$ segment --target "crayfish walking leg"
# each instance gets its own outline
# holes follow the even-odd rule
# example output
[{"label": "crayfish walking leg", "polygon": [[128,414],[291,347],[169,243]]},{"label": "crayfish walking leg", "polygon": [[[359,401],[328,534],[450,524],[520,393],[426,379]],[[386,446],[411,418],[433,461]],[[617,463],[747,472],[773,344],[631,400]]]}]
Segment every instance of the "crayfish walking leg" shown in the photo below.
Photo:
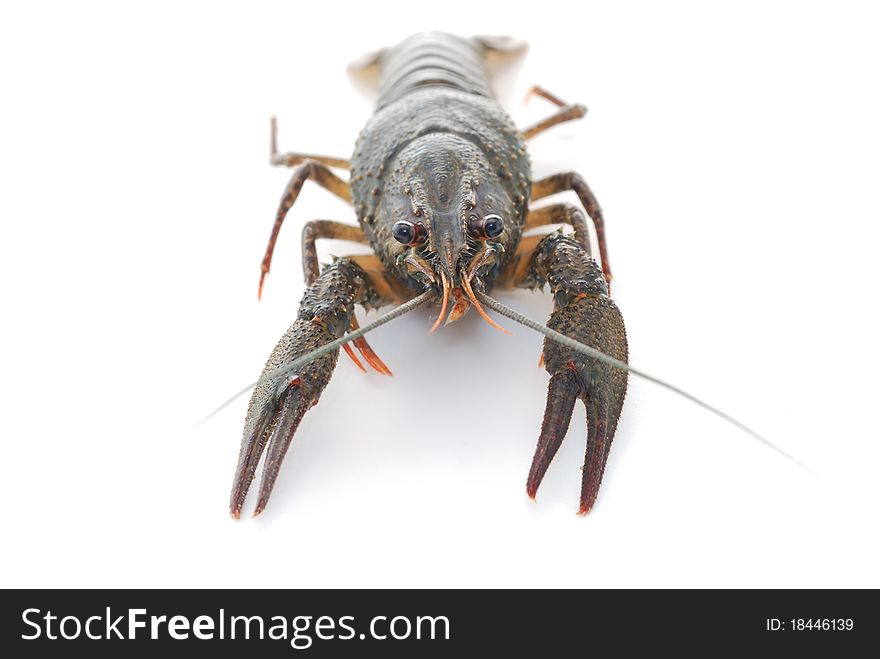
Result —
[{"label": "crayfish walking leg", "polygon": [[265,279],[270,270],[273,253],[282,225],[290,209],[296,201],[305,182],[310,179],[317,183],[345,201],[351,202],[351,191],[348,183],[340,178],[325,165],[313,160],[307,160],[295,168],[290,180],[281,198],[261,266],[261,273],[257,297],[261,297]]},{"label": "crayfish walking leg", "polygon": [[557,112],[545,119],[522,130],[523,137],[527,140],[543,132],[552,127],[565,122],[583,118],[587,112],[587,108],[581,104],[569,104],[542,87],[536,85],[532,87],[527,96],[527,100],[534,95],[540,96],[560,108]]},{"label": "crayfish walking leg", "polygon": [[603,213],[595,196],[582,176],[574,172],[565,172],[549,176],[533,183],[531,190],[531,196],[532,202],[557,193],[574,190],[594,224],[596,233],[603,273],[607,282],[611,283],[612,275],[608,254]]}]

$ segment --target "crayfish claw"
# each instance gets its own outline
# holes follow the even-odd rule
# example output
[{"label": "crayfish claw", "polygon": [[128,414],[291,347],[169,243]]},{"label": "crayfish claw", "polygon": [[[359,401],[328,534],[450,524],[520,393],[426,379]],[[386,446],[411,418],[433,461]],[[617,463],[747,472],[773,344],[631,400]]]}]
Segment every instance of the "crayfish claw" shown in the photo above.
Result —
[{"label": "crayfish claw", "polygon": [[538,488],[568,429],[578,392],[578,387],[575,374],[568,369],[558,374],[552,376],[548,388],[548,394],[544,417],[538,443],[527,480],[527,493],[530,498],[535,499]]},{"label": "crayfish claw", "polygon": [[303,399],[300,387],[296,385],[288,388],[282,397],[282,401],[268,437],[268,450],[261,479],[257,501],[253,516],[257,516],[264,510],[275,484],[281,464],[292,441],[294,435],[306,411],[311,407],[311,403]]},{"label": "crayfish claw", "polygon": [[[304,414],[315,404],[329,381],[336,364],[338,352],[331,352],[317,358],[294,374],[266,381],[255,388],[249,404],[238,464],[230,499],[230,514],[234,519],[239,517],[262,455],[268,448],[258,494],[258,500],[254,515],[258,515],[264,509],[274,486],[281,464]],[[313,320],[298,319],[281,338],[264,370],[264,375],[284,364],[336,338],[324,325]]]},{"label": "crayfish claw", "polygon": [[274,405],[271,400],[265,399],[254,404],[253,398],[245,425],[245,431],[234,481],[230,497],[230,514],[234,519],[238,519],[264,449],[267,433],[271,426],[276,413]]},{"label": "crayfish claw", "polygon": [[254,515],[259,515],[265,508],[277,479],[282,462],[305,413],[316,404],[330,380],[338,359],[338,348],[331,349],[315,357],[293,372],[272,376],[283,366],[340,338],[349,327],[354,316],[354,305],[362,301],[356,294],[366,276],[356,264],[346,259],[339,259],[325,269],[304,295],[297,318],[277,343],[263,371],[263,376],[255,387],[249,403],[240,452],[230,498],[230,513],[233,518],[239,518],[262,455],[266,453]]},{"label": "crayfish claw", "polygon": [[[586,515],[595,503],[626,394],[628,380],[627,373],[546,338],[543,347],[544,367],[551,376],[545,413],[540,436],[527,481],[527,492],[533,499],[549,465],[565,436],[571,417],[575,400],[580,399],[586,407],[587,442],[578,515]],[[538,262],[536,274],[551,284],[555,301],[554,310],[546,326],[623,362],[629,358],[624,322],[619,310],[607,294],[607,287],[600,268],[581,245],[564,236],[551,234],[538,246],[543,258]]]},{"label": "crayfish claw", "polygon": [[587,446],[583,470],[582,485],[578,515],[587,515],[592,508],[596,500],[606,465],[612,441],[616,428],[622,403],[614,410],[613,398],[608,393],[596,391],[587,395],[585,402],[587,409]]}]

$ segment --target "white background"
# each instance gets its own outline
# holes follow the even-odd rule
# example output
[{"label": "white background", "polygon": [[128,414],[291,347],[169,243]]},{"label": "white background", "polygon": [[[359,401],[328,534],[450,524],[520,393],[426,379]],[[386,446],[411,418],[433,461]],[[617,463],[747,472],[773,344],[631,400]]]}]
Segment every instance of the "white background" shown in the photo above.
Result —
[{"label": "white background", "polygon": [[[873,3],[642,3],[380,2],[360,3],[108,3],[6,4],[0,15],[0,143],[3,502],[0,586],[560,586],[878,586],[878,484],[876,267],[880,130],[878,17]],[[532,49],[516,76],[502,80],[502,101],[522,126],[553,111],[539,99],[524,107],[523,92],[534,82],[591,109],[585,120],[557,128],[530,143],[536,177],[573,168],[585,175],[605,208],[618,303],[627,321],[633,364],[683,386],[745,420],[820,473],[813,478],[713,416],[651,384],[633,380],[597,506],[586,519],[575,516],[585,440],[582,406],[534,504],[523,488],[542,416],[547,374],[536,367],[542,337],[516,325],[510,338],[492,330],[474,314],[428,338],[431,312],[419,311],[377,331],[369,338],[396,376],[361,375],[343,356],[322,401],[303,421],[265,515],[233,523],[226,512],[246,398],[195,430],[193,424],[258,374],[275,341],[295,316],[301,292],[299,233],[303,222],[316,217],[354,220],[351,210],[315,185],[307,184],[282,233],[263,303],[255,300],[259,265],[276,206],[290,172],[267,166],[269,115],[279,115],[281,148],[347,156],[371,106],[347,82],[344,64],[361,54],[427,28],[522,36]],[[520,292],[500,295],[507,303],[544,321],[551,307],[547,296]],[[350,251],[339,243],[323,253]]]}]

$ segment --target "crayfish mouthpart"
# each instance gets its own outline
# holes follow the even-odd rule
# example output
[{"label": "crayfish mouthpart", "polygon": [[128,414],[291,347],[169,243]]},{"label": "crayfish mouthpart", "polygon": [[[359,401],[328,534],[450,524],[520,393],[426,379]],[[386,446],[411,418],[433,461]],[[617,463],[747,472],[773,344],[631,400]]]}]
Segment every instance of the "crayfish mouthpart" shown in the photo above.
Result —
[{"label": "crayfish mouthpart", "polygon": [[[443,288],[441,309],[438,317],[431,329],[429,331],[429,335],[433,333],[442,323],[445,317],[449,299],[450,285],[449,280],[445,273],[441,271],[441,277]],[[445,323],[449,323],[448,319]]]},{"label": "crayfish mouthpart", "polygon": [[462,287],[479,315],[491,326],[510,336],[510,331],[499,325],[495,321],[491,319],[479,303],[468,279],[465,277],[461,279]]},{"label": "crayfish mouthpart", "polygon": [[470,307],[470,302],[460,287],[456,287],[452,289],[452,295],[455,301],[451,310],[444,324],[447,325],[460,319],[467,312]]}]

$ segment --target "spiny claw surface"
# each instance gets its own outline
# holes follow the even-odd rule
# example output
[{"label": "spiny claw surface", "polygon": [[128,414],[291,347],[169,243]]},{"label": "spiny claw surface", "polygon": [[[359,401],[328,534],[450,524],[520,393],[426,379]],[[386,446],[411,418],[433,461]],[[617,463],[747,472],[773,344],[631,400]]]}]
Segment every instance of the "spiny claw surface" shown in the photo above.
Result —
[{"label": "spiny claw surface", "polygon": [[[240,454],[230,499],[230,514],[235,518],[239,517],[262,454],[268,448],[254,514],[258,515],[264,509],[275,483],[281,463],[303,416],[317,402],[335,367],[339,351],[333,351],[304,366],[296,376],[281,376],[275,380],[258,385],[255,389],[249,404]],[[272,354],[263,373],[268,373],[288,362],[336,338],[320,321],[299,319],[284,334]]]},{"label": "spiny claw surface", "polygon": [[[578,514],[587,514],[595,503],[626,394],[628,378],[627,373],[563,346],[548,338],[544,343],[544,366],[551,375],[543,424],[527,482],[527,494],[533,498],[567,431],[576,399],[580,399],[586,407],[587,427],[587,441]],[[622,361],[627,362],[628,350],[623,318],[614,302],[607,295],[607,286],[601,270],[578,243],[559,234],[551,234],[539,248],[535,268],[538,278],[549,282],[555,299],[555,307],[547,326]]]},{"label": "spiny claw surface", "polygon": [[305,413],[313,404],[311,399],[302,397],[301,386],[292,386],[282,395],[275,421],[268,439],[268,450],[259,489],[258,498],[253,515],[258,516],[266,506],[277,478],[281,464],[291,443],[294,434]]},{"label": "spiny claw surface", "polygon": [[[240,453],[230,498],[230,514],[235,518],[239,517],[262,455],[266,454],[254,515],[260,514],[265,508],[278,476],[281,464],[304,415],[317,402],[330,379],[340,352],[336,349],[321,355],[292,373],[275,377],[256,386],[249,404]],[[354,313],[354,303],[363,301],[368,294],[364,272],[349,260],[339,259],[325,269],[304,295],[297,319],[279,340],[263,371],[263,377],[287,363],[342,336],[350,326]]]},{"label": "spiny claw surface", "polygon": [[527,493],[533,500],[536,496],[537,490],[568,429],[577,395],[577,385],[575,372],[567,370],[552,376],[548,388],[548,398],[538,443],[527,481]]}]

